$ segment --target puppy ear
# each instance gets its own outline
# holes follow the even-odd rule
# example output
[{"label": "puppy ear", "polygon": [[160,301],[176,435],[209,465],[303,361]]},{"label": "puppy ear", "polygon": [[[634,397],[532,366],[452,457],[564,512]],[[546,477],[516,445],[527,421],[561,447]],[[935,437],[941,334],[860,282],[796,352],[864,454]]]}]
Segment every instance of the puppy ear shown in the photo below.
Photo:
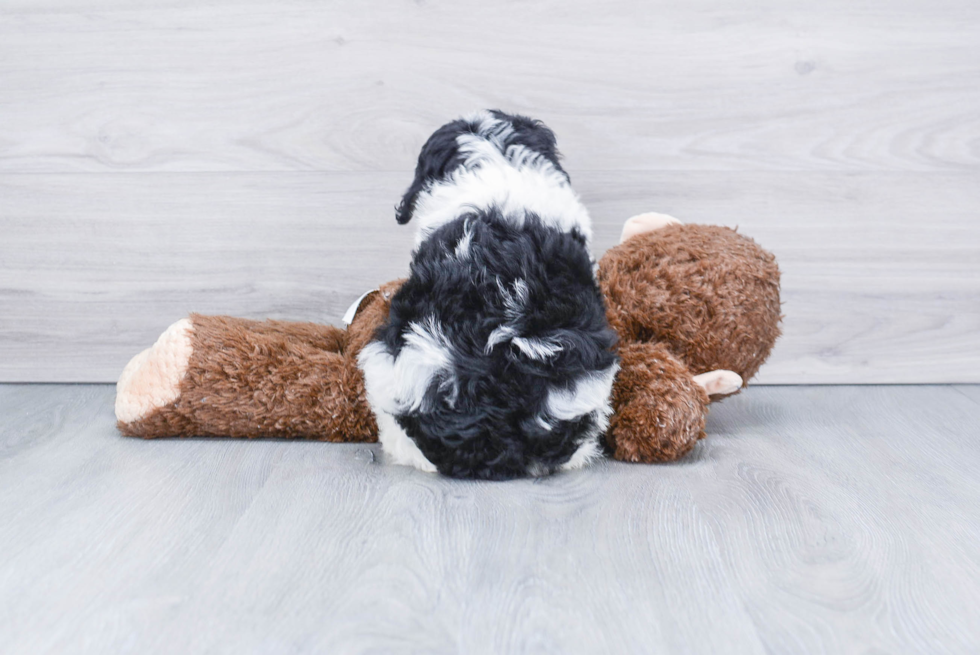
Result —
[{"label": "puppy ear", "polygon": [[457,137],[461,134],[474,132],[473,126],[465,120],[457,120],[443,126],[431,135],[420,152],[413,182],[408,188],[396,209],[396,219],[399,224],[406,224],[412,219],[418,197],[430,184],[444,178],[464,162],[460,154]]}]

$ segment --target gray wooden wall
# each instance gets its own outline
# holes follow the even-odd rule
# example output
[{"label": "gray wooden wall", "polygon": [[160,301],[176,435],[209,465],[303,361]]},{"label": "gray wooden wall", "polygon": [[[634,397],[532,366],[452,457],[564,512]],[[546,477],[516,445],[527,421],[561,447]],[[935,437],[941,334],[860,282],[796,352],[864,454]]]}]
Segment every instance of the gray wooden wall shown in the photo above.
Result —
[{"label": "gray wooden wall", "polygon": [[191,311],[335,322],[360,292],[406,271],[412,228],[395,226],[392,207],[410,179],[418,149],[429,133],[446,120],[477,108],[496,107],[540,117],[556,130],[572,179],[595,216],[598,252],[614,243],[623,219],[649,209],[671,213],[686,221],[736,225],[777,254],[784,271],[785,335],[759,379],[760,383],[980,382],[980,4],[972,1],[836,2],[617,1],[460,2],[447,0],[310,2],[270,0],[0,0],[0,381],[113,381],[129,357],[152,342],[167,325]]}]

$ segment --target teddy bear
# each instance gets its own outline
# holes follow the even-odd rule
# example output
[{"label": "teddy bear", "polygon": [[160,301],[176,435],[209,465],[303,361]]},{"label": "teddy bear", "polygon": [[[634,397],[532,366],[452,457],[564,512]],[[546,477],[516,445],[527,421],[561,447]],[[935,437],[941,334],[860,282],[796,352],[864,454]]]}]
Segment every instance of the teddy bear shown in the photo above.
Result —
[{"label": "teddy bear", "polygon": [[[708,403],[738,393],[759,370],[780,334],[780,273],[774,256],[737,231],[725,227],[687,224],[665,214],[645,213],[626,220],[620,243],[606,252],[597,264],[596,276],[605,301],[608,322],[619,338],[615,348],[620,367],[612,387],[612,413],[605,438],[608,453],[617,460],[649,463],[674,461],[686,455],[703,436]],[[403,280],[387,283],[359,298],[345,317],[346,328],[317,324],[194,314],[171,325],[151,347],[132,358],[117,382],[116,415],[118,428],[123,435],[146,438],[199,436],[297,438],[337,442],[377,442],[378,427],[367,401],[357,355],[387,318],[389,303]]]}]

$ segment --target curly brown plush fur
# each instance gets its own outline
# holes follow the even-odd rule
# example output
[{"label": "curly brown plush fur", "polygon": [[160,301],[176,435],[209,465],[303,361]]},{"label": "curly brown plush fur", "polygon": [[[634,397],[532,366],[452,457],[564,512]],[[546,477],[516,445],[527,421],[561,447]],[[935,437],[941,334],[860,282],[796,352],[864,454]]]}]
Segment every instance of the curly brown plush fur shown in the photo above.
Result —
[{"label": "curly brown plush fur", "polygon": [[607,434],[607,443],[616,459],[633,462],[662,462],[676,460],[688,453],[699,439],[704,437],[705,415],[709,398],[703,388],[696,383],[686,366],[669,353],[665,345],[648,343],[630,343],[620,347],[621,368],[613,388],[613,414]]},{"label": "curly brown plush fur", "polygon": [[264,436],[321,438],[327,440],[362,439],[376,431],[373,417],[362,409],[363,384],[356,371],[343,355],[345,333],[337,328],[306,323],[261,322],[221,316],[203,316],[195,314],[190,317],[192,327],[192,353],[179,390],[179,397],[173,403],[155,410],[133,423],[120,422],[119,429],[126,435],[146,438],[194,435],[240,437]]},{"label": "curly brown plush fur", "polygon": [[348,330],[318,324],[277,321],[257,321],[221,316],[190,315],[191,351],[174,400],[131,422],[118,421],[118,429],[125,435],[145,438],[198,436],[302,438],[335,442],[372,442],[377,440],[377,423],[366,401],[363,378],[356,361],[357,354],[370,339],[375,328],[387,317],[390,298],[403,281],[395,281],[366,296]]},{"label": "curly brown plush fur", "polygon": [[607,318],[623,343],[655,342],[664,344],[673,355],[683,361],[694,375],[717,369],[735,370],[746,383],[758,370],[767,357],[780,332],[779,270],[774,256],[757,245],[753,240],[725,227],[677,224],[635,236],[606,252],[600,263],[598,278],[607,303]]},{"label": "curly brown plush fur", "polygon": [[693,380],[694,375],[720,369],[735,371],[746,385],[767,357],[780,333],[779,271],[773,256],[753,241],[728,228],[677,224],[634,236],[608,251],[600,261],[598,278],[606,300],[608,321],[620,337],[621,368],[613,390],[613,415],[606,441],[618,460],[656,462],[675,460],[687,453],[703,435],[704,417],[709,397]]}]

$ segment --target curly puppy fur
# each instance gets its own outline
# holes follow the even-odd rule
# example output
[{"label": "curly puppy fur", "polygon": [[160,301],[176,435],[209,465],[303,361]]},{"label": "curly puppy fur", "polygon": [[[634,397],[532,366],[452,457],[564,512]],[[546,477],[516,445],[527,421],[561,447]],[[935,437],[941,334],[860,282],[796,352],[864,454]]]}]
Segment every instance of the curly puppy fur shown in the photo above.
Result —
[{"label": "curly puppy fur", "polygon": [[[402,281],[387,284],[363,299],[349,330],[309,323],[251,320],[221,316],[190,315],[191,354],[180,379],[175,401],[151,409],[135,420],[118,422],[118,428],[124,435],[146,438],[199,436],[300,438],[336,442],[377,442],[377,425],[366,399],[362,374],[355,359],[387,315],[390,300]],[[121,382],[118,395],[125,402],[132,392]],[[165,353],[153,353],[156,360],[165,357]]]},{"label": "curly puppy fur", "polygon": [[553,133],[540,122],[491,110],[449,123],[435,132],[422,149],[415,178],[397,211],[397,222],[417,221],[418,229],[410,276],[392,301],[389,319],[359,356],[369,400],[377,416],[382,446],[394,462],[462,478],[504,479],[582,466],[601,453],[599,438],[608,425],[611,386],[617,367],[612,348],[616,335],[609,329],[589,250],[591,222],[559,162]]}]

